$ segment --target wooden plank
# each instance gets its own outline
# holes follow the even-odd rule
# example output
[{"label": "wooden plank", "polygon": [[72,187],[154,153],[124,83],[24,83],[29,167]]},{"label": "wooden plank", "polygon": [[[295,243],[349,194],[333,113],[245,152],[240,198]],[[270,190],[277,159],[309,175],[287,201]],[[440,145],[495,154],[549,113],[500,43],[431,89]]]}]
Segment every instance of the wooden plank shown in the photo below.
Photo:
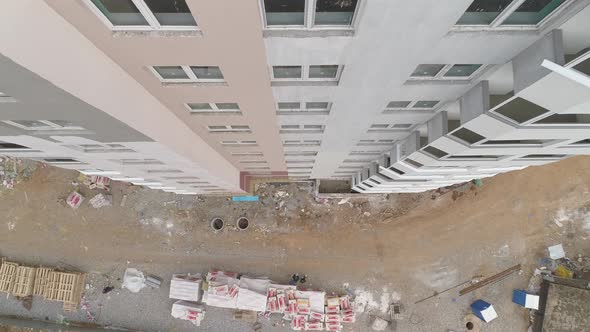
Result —
[{"label": "wooden plank", "polygon": [[10,292],[12,288],[16,274],[16,272],[18,265],[17,263],[3,261],[2,265],[0,267],[0,291],[5,292]]},{"label": "wooden plank", "polygon": [[41,296],[45,296],[46,289],[49,281],[49,274],[54,270],[51,268],[38,267],[36,272],[33,289],[33,295]]},{"label": "wooden plank", "polygon": [[35,277],[35,267],[19,266],[16,270],[14,279],[14,283],[11,290],[11,294],[15,296],[25,297],[31,295],[33,290],[33,285]]},{"label": "wooden plank", "polygon": [[507,277],[513,273],[521,269],[521,265],[518,264],[514,266],[501,272],[483,280],[477,283],[463,289],[459,292],[460,296],[464,295],[485,286],[499,281]]}]

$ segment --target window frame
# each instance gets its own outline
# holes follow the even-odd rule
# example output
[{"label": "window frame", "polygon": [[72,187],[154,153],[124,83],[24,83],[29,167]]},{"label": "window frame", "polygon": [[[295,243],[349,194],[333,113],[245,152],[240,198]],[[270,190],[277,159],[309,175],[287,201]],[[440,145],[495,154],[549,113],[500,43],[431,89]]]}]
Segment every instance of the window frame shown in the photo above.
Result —
[{"label": "window frame", "polygon": [[267,22],[264,0],[259,1],[263,27],[263,30],[267,32],[281,32],[296,31],[319,32],[325,31],[339,32],[345,34],[350,34],[355,31],[357,25],[360,9],[365,0],[358,0],[355,10],[354,9],[352,20],[350,25],[315,25],[316,5],[317,0],[305,0],[304,15],[304,25],[268,25]]},{"label": "window frame", "polygon": [[[279,128],[279,134],[302,133],[324,133],[326,126],[325,124],[281,124]],[[322,128],[315,128],[316,126]]]},{"label": "window frame", "polygon": [[[332,106],[332,102],[320,101],[303,101],[301,102],[294,101],[290,102],[276,102],[276,110],[277,114],[281,115],[289,114],[293,115],[300,114],[329,114]],[[290,109],[284,108],[280,108],[280,103],[298,103],[300,107]],[[307,103],[325,103],[327,104],[326,108],[307,108]]]},{"label": "window frame", "polygon": [[161,25],[154,14],[144,0],[131,0],[138,10],[140,15],[147,21],[148,25],[114,25],[107,16],[102,13],[91,0],[85,0],[83,1],[92,12],[99,17],[102,22],[113,31],[201,31],[199,26],[198,21],[193,12],[189,10],[195,22],[196,26],[166,25]]},{"label": "window frame", "polygon": [[[238,105],[238,109],[221,109],[216,105],[219,104],[223,104],[226,102],[216,103],[212,103],[204,102],[202,103],[185,103],[185,106],[191,115],[194,114],[242,114],[241,109],[238,103],[232,103]],[[210,108],[211,109],[205,110],[196,110],[192,108],[191,108],[190,104],[208,104]]]},{"label": "window frame", "polygon": [[[207,125],[207,129],[209,133],[251,133],[252,131],[249,125]],[[238,126],[245,126],[248,128],[241,128],[239,129],[233,128]],[[217,129],[213,129],[210,127],[226,127],[222,129],[221,128]]]},{"label": "window frame", "polygon": [[[337,64],[338,67],[335,78],[309,78],[309,70],[310,66],[331,65],[336,65],[334,64],[317,64],[295,65],[288,64],[286,65],[271,65],[270,68],[271,83],[287,82],[292,83],[296,82],[313,83],[327,82],[336,83],[340,81],[341,76],[344,69],[344,65]],[[284,67],[286,66],[297,66],[301,67],[301,74],[302,74],[300,78],[276,78],[274,75],[274,67]]]},{"label": "window frame", "polygon": [[[444,64],[443,68],[434,76],[413,76],[410,74],[409,80],[412,81],[468,81],[473,79],[481,75],[489,66],[485,64],[479,64],[480,66],[469,76],[456,76],[448,77],[444,75],[454,66],[457,65],[461,65],[464,63],[455,63],[453,64]],[[471,65],[478,65],[476,64],[468,64]]]},{"label": "window frame", "polygon": [[[147,68],[159,79],[161,83],[175,84],[190,83],[226,83],[225,78],[220,66],[199,66],[177,65],[172,65],[169,67],[180,67],[185,73],[188,77],[188,79],[168,79],[161,76],[155,68],[156,67],[164,67],[170,65],[160,66],[154,66],[152,65]],[[191,67],[217,67],[221,73],[224,77],[220,79],[209,79],[211,78],[203,79],[199,79],[196,75],[192,70]]]},{"label": "window frame", "polygon": [[[387,124],[387,128],[383,128],[373,127],[374,126],[386,125],[384,124],[376,123],[378,124],[371,124],[367,132],[371,133],[380,132],[404,131],[411,131],[416,125],[417,124],[407,123],[397,123]],[[407,127],[394,127],[402,124],[406,125],[410,125]]]},{"label": "window frame", "polygon": [[[50,120],[1,120],[3,123],[8,124],[23,130],[32,131],[60,131],[64,130],[69,131],[82,131],[87,130],[83,127],[79,126],[62,126],[55,123]],[[24,125],[20,124],[14,121],[35,121],[40,122],[46,124],[46,126],[34,127],[28,127]]]},{"label": "window frame", "polygon": [[[395,102],[401,102],[403,101],[401,100],[392,100],[387,103],[385,107],[384,112],[405,111],[433,111],[439,107],[441,106],[442,102],[441,100],[428,100],[424,99],[426,100],[420,100],[410,101],[410,103],[405,107],[388,107],[390,103]],[[434,106],[429,108],[423,107],[415,107],[416,104],[420,102],[424,102],[425,101],[435,101],[437,102]],[[403,102],[405,102],[408,100],[404,100]]]},{"label": "window frame", "polygon": [[462,25],[454,24],[450,31],[470,31],[493,30],[499,31],[506,30],[539,30],[550,20],[559,15],[576,0],[567,0],[536,24],[522,25],[503,25],[502,23],[522,5],[527,0],[514,0],[489,24],[480,24]]}]

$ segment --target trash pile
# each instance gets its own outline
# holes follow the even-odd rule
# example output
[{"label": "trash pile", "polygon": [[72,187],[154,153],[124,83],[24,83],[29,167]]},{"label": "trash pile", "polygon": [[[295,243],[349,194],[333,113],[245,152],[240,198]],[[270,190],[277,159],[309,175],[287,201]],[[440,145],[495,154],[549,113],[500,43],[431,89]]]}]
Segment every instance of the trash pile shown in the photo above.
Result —
[{"label": "trash pile", "polygon": [[32,160],[21,159],[10,157],[2,156],[0,159],[0,181],[4,187],[8,189],[12,189],[17,183],[30,177],[37,168],[38,164]]},{"label": "trash pile", "polygon": [[81,173],[79,177],[78,178],[79,181],[90,189],[100,189],[108,191],[110,191],[110,187],[111,181],[108,177],[93,175],[89,176]]},{"label": "trash pile", "polygon": [[[97,189],[103,190],[106,192],[110,191],[111,180],[107,177],[92,175],[94,176],[88,176],[84,174],[80,174],[78,178],[79,182],[80,182],[92,190]],[[89,204],[94,208],[98,209],[107,206],[112,206],[112,202],[113,200],[112,195],[105,193],[98,193],[89,200]],[[73,191],[66,200],[66,202],[72,209],[76,209],[80,207],[82,203],[86,198],[78,191]],[[77,186],[79,183],[74,181],[73,184]],[[123,206],[124,202],[122,202]]]},{"label": "trash pile", "polygon": [[[342,331],[344,323],[354,323],[356,319],[352,300],[348,295],[342,296],[326,296],[325,291],[313,290],[298,290],[296,286],[274,283],[269,279],[244,276],[234,272],[218,270],[212,270],[202,279],[200,274],[176,274],[172,277],[169,298],[180,300],[173,304],[171,313],[173,317],[189,321],[198,326],[205,317],[205,309],[203,305],[222,308],[235,309],[238,317],[251,317],[247,313],[268,318],[274,314],[282,315],[283,319],[289,321],[291,329],[298,331]],[[200,292],[203,288],[202,299]]]}]

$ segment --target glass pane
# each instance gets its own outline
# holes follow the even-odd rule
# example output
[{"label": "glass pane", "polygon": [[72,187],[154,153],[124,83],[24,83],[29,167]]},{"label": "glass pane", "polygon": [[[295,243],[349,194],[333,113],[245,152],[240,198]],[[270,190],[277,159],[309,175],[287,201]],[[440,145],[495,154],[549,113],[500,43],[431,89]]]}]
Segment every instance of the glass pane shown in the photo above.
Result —
[{"label": "glass pane", "polygon": [[411,124],[394,124],[392,128],[400,129],[404,129],[409,128],[413,125]]},{"label": "glass pane", "polygon": [[317,0],[316,4],[315,25],[351,25],[358,0]]},{"label": "glass pane", "polygon": [[191,69],[197,77],[199,79],[222,79],[224,78],[219,68],[220,67],[212,66],[202,66],[198,67],[190,67]]},{"label": "glass pane", "polygon": [[386,129],[390,126],[387,124],[374,124],[369,128],[376,129]]},{"label": "glass pane", "polygon": [[189,107],[193,110],[211,110],[211,107],[209,103],[188,103]]},{"label": "glass pane", "polygon": [[586,75],[590,75],[590,58],[589,58],[578,64],[573,67],[574,69],[586,74]]},{"label": "glass pane", "polygon": [[301,78],[302,74],[302,70],[301,66],[273,66],[273,74],[275,79],[293,78],[297,79]]},{"label": "glass pane", "polygon": [[239,110],[239,107],[237,103],[216,103],[217,108],[223,110]]},{"label": "glass pane", "polygon": [[306,103],[306,108],[309,109],[320,109],[324,110],[328,108],[329,104],[330,103],[324,102],[310,102]]},{"label": "glass pane", "polygon": [[14,122],[21,125],[22,126],[31,128],[40,127],[49,127],[47,124],[39,121],[33,120],[11,120]]},{"label": "glass pane", "polygon": [[526,0],[523,4],[504,21],[501,25],[535,25],[561,5],[566,0]]},{"label": "glass pane", "polygon": [[444,75],[446,77],[470,77],[477,69],[481,67],[481,64],[456,64],[451,67]]},{"label": "glass pane", "polygon": [[94,4],[109,20],[114,25],[148,25],[148,23],[131,0],[91,0]]},{"label": "glass pane", "polygon": [[474,0],[466,11],[456,24],[459,25],[489,25],[510,3],[514,0]]},{"label": "glass pane", "polygon": [[439,102],[440,101],[418,101],[414,104],[413,108],[432,108],[436,106]]},{"label": "glass pane", "polygon": [[338,70],[338,65],[311,65],[309,71],[309,78],[336,78]]},{"label": "glass pane", "polygon": [[387,108],[404,108],[408,107],[411,102],[409,101],[393,101],[388,103]]},{"label": "glass pane", "polygon": [[305,0],[265,0],[264,2],[266,15],[267,26],[276,25],[304,25]]},{"label": "glass pane", "polygon": [[433,77],[441,71],[444,66],[445,65],[439,64],[420,64],[422,65],[418,65],[414,72],[413,72],[411,76],[414,77]]},{"label": "glass pane", "polygon": [[278,104],[278,108],[281,109],[299,109],[300,107],[300,103],[296,102],[279,102]]},{"label": "glass pane", "polygon": [[522,98],[518,97],[498,108],[493,111],[517,122],[518,123],[522,123],[537,117],[548,112],[548,110],[540,106]]},{"label": "glass pane", "polygon": [[422,150],[438,158],[441,158],[449,154],[439,149],[432,146],[427,146]]},{"label": "glass pane", "polygon": [[473,144],[485,139],[486,138],[470,130],[465,128],[462,128],[457,131],[452,133],[451,135],[460,139],[468,143]]},{"label": "glass pane", "polygon": [[161,25],[178,26],[195,26],[197,25],[185,1],[186,0],[144,0],[145,2]]},{"label": "glass pane", "polygon": [[160,76],[164,79],[189,79],[188,75],[186,73],[181,66],[155,66],[153,67]]}]

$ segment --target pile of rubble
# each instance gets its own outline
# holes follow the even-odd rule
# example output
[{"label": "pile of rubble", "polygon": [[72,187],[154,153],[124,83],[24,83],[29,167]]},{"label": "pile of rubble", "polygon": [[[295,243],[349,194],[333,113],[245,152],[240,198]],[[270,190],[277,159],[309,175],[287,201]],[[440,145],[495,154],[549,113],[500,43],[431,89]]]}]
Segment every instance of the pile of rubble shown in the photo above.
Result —
[{"label": "pile of rubble", "polygon": [[8,189],[12,189],[18,182],[25,180],[30,177],[37,168],[38,163],[32,160],[14,158],[4,156],[0,158],[0,181],[4,187]]}]

